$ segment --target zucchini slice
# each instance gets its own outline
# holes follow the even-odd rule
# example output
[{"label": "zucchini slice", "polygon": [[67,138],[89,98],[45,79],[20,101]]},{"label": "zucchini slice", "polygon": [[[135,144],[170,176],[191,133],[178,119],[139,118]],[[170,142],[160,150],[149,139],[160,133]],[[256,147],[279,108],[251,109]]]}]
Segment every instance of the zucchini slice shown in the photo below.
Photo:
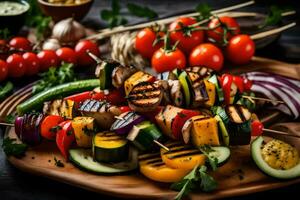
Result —
[{"label": "zucchini slice", "polygon": [[100,162],[111,163],[115,163],[127,160],[128,158],[128,149],[129,151],[128,141],[124,138],[118,135],[113,132],[101,132],[96,134],[93,138],[93,156],[96,161]]},{"label": "zucchini slice", "polygon": [[138,167],[138,153],[135,149],[130,149],[130,158],[128,161],[120,163],[114,164],[110,164],[97,162],[93,159],[92,155],[92,151],[89,149],[84,149],[81,148],[77,149],[70,149],[69,151],[70,157],[70,161],[80,168],[84,170],[96,173],[107,174],[117,174],[134,170]]},{"label": "zucchini slice", "polygon": [[98,64],[97,68],[95,73],[98,78],[99,76],[100,84],[100,88],[101,90],[110,89],[112,86],[112,72],[114,69],[116,67],[120,65],[118,62],[111,60],[105,60]]},{"label": "zucchini slice", "polygon": [[184,71],[179,75],[178,79],[180,82],[181,86],[182,86],[185,99],[185,106],[188,107],[191,103],[192,95],[190,83],[189,78],[186,72]]}]

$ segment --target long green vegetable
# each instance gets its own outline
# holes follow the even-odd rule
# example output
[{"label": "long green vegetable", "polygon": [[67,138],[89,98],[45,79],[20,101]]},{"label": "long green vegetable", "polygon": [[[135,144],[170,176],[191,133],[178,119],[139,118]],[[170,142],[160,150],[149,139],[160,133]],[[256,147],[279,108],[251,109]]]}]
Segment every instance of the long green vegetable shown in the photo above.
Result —
[{"label": "long green vegetable", "polygon": [[22,103],[17,107],[17,111],[19,115],[22,115],[30,111],[36,110],[41,108],[44,102],[52,100],[56,98],[60,98],[76,93],[94,89],[94,88],[99,86],[99,80],[97,79],[88,79],[90,80],[85,80],[72,82],[64,84],[57,86],[45,91],[41,92]]},{"label": "long green vegetable", "polygon": [[9,93],[13,90],[13,84],[11,82],[7,82],[2,88],[0,85],[0,100],[4,98]]}]

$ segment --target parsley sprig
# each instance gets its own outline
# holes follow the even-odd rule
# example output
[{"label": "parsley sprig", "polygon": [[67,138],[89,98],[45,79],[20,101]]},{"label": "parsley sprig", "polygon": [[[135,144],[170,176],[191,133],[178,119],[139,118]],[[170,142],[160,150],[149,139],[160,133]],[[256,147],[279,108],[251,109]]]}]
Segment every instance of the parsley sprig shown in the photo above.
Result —
[{"label": "parsley sprig", "polygon": [[26,144],[20,143],[16,143],[16,139],[14,138],[10,138],[8,137],[3,140],[3,142],[2,147],[4,152],[5,152],[7,156],[11,156],[20,157],[24,156],[26,151],[28,147]]}]

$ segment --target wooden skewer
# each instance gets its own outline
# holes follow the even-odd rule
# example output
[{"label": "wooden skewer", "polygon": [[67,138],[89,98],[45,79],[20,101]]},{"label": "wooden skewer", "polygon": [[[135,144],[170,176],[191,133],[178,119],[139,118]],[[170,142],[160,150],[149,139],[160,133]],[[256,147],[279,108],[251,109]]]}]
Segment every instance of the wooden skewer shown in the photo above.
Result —
[{"label": "wooden skewer", "polygon": [[260,100],[268,102],[271,102],[284,104],[286,102],[278,100],[266,99],[268,98],[255,97],[244,95],[241,97],[249,99]]},{"label": "wooden skewer", "polygon": [[286,132],[275,130],[263,128],[263,131],[269,133],[271,133],[279,135],[288,136],[298,138],[300,138],[300,136],[296,135],[290,134]]},{"label": "wooden skewer", "polygon": [[14,124],[2,122],[0,122],[0,125],[7,126],[14,127]]},{"label": "wooden skewer", "polygon": [[88,50],[86,52],[98,65],[101,61],[101,59],[99,58],[91,52]]},{"label": "wooden skewer", "polygon": [[170,151],[170,149],[156,140],[153,140],[153,142],[157,144],[159,146],[167,151]]},{"label": "wooden skewer", "polygon": [[[194,12],[189,14],[184,15],[180,15],[163,19],[153,21],[140,24],[131,26],[119,26],[113,29],[107,29],[107,28],[102,30],[97,34],[86,37],[85,39],[91,40],[96,39],[98,40],[101,39],[108,37],[113,34],[122,32],[135,30],[140,29],[147,27],[152,26],[156,24],[166,24],[170,23],[179,17],[192,17],[197,16],[200,14],[198,12]],[[255,3],[256,2],[252,0],[247,2],[228,7],[216,10],[211,12],[212,14],[216,14],[224,12],[226,12],[244,7],[251,5]]]},{"label": "wooden skewer", "polygon": [[279,33],[295,26],[297,24],[294,22],[289,24],[288,24],[284,26],[277,28],[267,31],[252,35],[251,37],[250,35],[251,39],[255,40],[263,38],[267,36],[268,36]]}]

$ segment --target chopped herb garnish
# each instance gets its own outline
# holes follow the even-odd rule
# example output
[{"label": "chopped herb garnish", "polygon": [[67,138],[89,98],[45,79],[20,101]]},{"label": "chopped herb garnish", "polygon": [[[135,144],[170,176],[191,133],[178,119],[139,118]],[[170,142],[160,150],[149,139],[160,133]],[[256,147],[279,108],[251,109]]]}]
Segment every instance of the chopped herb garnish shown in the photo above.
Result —
[{"label": "chopped herb garnish", "polygon": [[200,147],[199,146],[199,150],[207,157],[208,161],[208,162],[213,170],[214,172],[217,168],[218,162],[218,160],[214,155],[213,157],[210,153],[214,152],[214,150],[208,145],[204,145]]},{"label": "chopped herb garnish", "polygon": [[3,141],[2,147],[4,152],[5,152],[7,156],[11,156],[20,157],[24,156],[26,151],[28,147],[26,144],[20,143],[15,143],[16,139],[7,137]]},{"label": "chopped herb garnish", "polygon": [[189,192],[193,190],[200,189],[203,191],[208,192],[215,190],[217,187],[217,182],[211,176],[207,174],[207,167],[205,166],[196,166],[190,173],[185,176],[182,180],[171,185],[171,189],[175,190],[179,192],[175,198],[177,200],[181,200],[184,196],[188,195]]},{"label": "chopped herb garnish", "polygon": [[15,122],[16,116],[14,114],[10,114],[6,116],[4,120],[6,123],[14,124]]},{"label": "chopped herb garnish", "polygon": [[55,165],[58,167],[64,167],[64,165],[61,160],[60,160],[55,157],[54,156]]}]

